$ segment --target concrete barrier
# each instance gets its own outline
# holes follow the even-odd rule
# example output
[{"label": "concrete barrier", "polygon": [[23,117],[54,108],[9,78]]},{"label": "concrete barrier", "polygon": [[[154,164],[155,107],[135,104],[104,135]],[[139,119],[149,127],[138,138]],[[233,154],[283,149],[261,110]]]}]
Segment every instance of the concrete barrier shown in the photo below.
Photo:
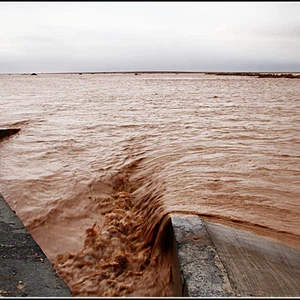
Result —
[{"label": "concrete barrier", "polygon": [[225,269],[215,249],[211,239],[203,223],[199,217],[195,215],[178,215],[172,214],[171,218],[174,230],[175,237],[177,244],[177,252],[182,278],[182,282],[184,291],[183,296],[198,297],[223,297],[236,296],[231,286]]}]

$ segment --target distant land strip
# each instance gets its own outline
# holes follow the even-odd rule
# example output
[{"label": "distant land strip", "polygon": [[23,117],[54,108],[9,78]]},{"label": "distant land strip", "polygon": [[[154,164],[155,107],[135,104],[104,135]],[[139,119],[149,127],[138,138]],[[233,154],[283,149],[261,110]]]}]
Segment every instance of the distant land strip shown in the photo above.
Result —
[{"label": "distant land strip", "polygon": [[236,76],[255,76],[259,78],[292,78],[292,79],[296,78],[300,78],[300,75],[296,75],[291,73],[274,73],[256,72],[207,72],[204,74],[209,75],[217,75]]},{"label": "distant land strip", "polygon": [[0,73],[0,75],[23,75],[52,74],[67,74],[71,75],[76,74],[82,75],[91,74],[132,74],[136,75],[147,74],[197,74],[212,75],[235,76],[254,76],[260,78],[287,78],[291,79],[300,78],[300,74],[294,74],[300,72],[241,72],[216,72],[194,71],[98,71],[94,72],[51,72],[29,73]]}]

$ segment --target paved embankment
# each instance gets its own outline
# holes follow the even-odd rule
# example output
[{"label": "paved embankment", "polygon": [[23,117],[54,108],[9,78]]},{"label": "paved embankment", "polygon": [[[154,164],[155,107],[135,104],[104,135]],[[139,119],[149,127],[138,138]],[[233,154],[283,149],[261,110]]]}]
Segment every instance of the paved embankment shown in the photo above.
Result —
[{"label": "paved embankment", "polygon": [[70,297],[71,295],[69,288],[62,279],[58,277],[51,263],[38,245],[23,225],[19,218],[6,202],[0,194],[0,297]]},{"label": "paved embankment", "polygon": [[300,297],[300,251],[239,229],[206,221],[195,215],[172,215],[172,221],[176,238],[178,255],[181,271],[185,281],[188,295],[194,297],[234,297],[238,296],[247,297]]}]

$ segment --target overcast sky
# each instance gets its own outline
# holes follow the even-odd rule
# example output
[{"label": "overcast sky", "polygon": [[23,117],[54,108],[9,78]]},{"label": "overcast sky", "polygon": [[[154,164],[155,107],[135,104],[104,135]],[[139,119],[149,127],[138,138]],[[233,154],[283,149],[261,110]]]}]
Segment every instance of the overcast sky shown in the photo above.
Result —
[{"label": "overcast sky", "polygon": [[145,1],[135,2],[87,2],[0,2],[0,73],[25,72],[75,72],[118,71],[285,71],[300,72],[300,2],[196,2],[192,1],[172,2],[149,2]]}]

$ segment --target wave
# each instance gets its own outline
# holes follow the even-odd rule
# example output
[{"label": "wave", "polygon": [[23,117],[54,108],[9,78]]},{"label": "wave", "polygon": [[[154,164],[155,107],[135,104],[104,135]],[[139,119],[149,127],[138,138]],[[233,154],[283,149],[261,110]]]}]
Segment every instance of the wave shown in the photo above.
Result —
[{"label": "wave", "polygon": [[174,296],[174,278],[176,273],[171,257],[174,250],[170,241],[172,237],[170,230],[170,217],[161,200],[161,195],[158,191],[144,194],[140,199],[135,192],[143,178],[135,178],[134,182],[131,180],[140,160],[136,160],[120,170],[109,179],[112,189],[111,202],[106,201],[104,206],[105,210],[105,218],[102,227],[96,221],[93,226],[87,229],[83,248],[75,253],[58,254],[57,261],[54,265],[59,275],[69,286],[74,296],[86,296],[90,297],[101,296],[119,297],[124,296]]}]

